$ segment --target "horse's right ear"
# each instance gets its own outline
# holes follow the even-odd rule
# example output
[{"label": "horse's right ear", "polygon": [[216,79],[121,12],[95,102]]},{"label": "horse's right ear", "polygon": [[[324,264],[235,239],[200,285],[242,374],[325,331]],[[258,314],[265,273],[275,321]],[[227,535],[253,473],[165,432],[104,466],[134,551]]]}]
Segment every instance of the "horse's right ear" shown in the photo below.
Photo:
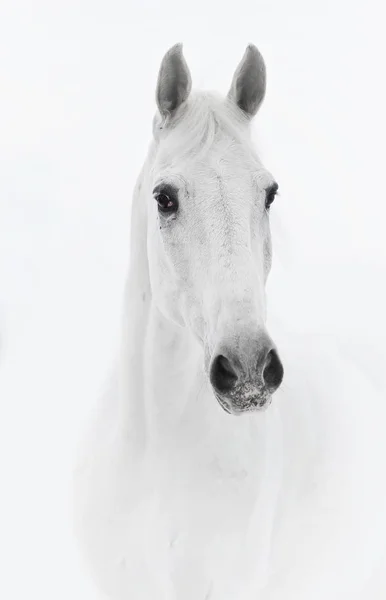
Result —
[{"label": "horse's right ear", "polygon": [[156,99],[159,110],[164,120],[171,116],[188,97],[191,90],[191,78],[189,70],[182,51],[182,44],[180,43],[171,47],[164,57],[162,61],[158,77],[156,95]]}]

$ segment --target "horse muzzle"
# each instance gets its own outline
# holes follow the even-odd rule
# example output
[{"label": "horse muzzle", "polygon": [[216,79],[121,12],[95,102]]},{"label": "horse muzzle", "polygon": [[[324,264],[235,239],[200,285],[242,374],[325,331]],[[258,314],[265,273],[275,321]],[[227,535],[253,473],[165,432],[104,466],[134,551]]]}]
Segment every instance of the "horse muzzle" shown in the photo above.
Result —
[{"label": "horse muzzle", "polygon": [[209,377],[216,397],[221,407],[230,414],[238,414],[259,411],[268,407],[271,402],[272,395],[279,387],[283,379],[284,370],[277,351],[268,335],[263,333],[254,339],[238,340],[232,344],[220,344],[213,354],[209,369]]}]

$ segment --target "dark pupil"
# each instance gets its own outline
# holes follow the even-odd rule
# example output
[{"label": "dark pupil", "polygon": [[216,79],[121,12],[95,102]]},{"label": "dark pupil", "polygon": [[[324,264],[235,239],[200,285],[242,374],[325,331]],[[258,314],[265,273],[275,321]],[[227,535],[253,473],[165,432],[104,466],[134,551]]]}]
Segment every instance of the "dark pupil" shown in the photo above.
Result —
[{"label": "dark pupil", "polygon": [[175,209],[174,208],[174,202],[172,198],[166,194],[164,193],[159,193],[156,198],[160,209],[166,211]]}]

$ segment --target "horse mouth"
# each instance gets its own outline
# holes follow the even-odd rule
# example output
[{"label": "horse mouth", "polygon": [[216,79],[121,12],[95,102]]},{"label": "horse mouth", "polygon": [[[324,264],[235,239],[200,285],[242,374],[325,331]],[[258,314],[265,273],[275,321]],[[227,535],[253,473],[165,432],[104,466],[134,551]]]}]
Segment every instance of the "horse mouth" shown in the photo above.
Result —
[{"label": "horse mouth", "polygon": [[260,398],[255,398],[247,403],[243,403],[240,407],[237,402],[233,403],[221,396],[217,393],[214,394],[219,404],[224,411],[229,414],[235,416],[240,416],[241,414],[255,412],[261,412],[267,409],[270,405],[272,401],[272,396],[265,395]]}]

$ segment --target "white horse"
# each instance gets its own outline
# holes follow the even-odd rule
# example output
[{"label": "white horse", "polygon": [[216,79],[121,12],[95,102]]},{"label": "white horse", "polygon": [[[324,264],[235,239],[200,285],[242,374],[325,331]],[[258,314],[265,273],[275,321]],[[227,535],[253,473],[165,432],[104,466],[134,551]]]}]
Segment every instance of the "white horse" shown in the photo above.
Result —
[{"label": "white horse", "polygon": [[179,44],[166,53],[160,69],[156,95],[158,110],[153,123],[154,138],[133,195],[130,268],[126,292],[123,346],[118,367],[92,422],[76,474],[76,529],[98,589],[112,600],[333,600],[355,599],[378,600],[386,598],[381,564],[386,536],[385,520],[380,519],[385,501],[385,480],[379,455],[385,417],[384,401],[357,370],[351,368],[328,341],[280,336],[280,353],[267,331],[265,284],[271,267],[270,210],[278,186],[273,176],[260,162],[251,144],[251,122],[265,96],[265,65],[257,48],[249,44],[225,99],[211,93],[191,93],[191,77]]}]

